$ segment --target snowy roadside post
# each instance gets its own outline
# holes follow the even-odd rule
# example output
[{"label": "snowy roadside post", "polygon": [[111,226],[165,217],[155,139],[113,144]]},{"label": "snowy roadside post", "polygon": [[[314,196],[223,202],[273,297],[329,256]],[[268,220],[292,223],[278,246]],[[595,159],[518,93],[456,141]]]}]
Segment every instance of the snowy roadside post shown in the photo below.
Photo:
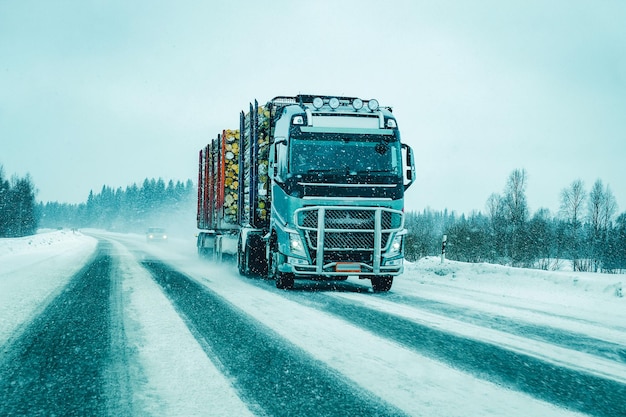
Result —
[{"label": "snowy roadside post", "polygon": [[441,263],[443,264],[445,260],[445,252],[447,240],[447,235],[444,234],[443,237],[442,242],[441,259]]}]

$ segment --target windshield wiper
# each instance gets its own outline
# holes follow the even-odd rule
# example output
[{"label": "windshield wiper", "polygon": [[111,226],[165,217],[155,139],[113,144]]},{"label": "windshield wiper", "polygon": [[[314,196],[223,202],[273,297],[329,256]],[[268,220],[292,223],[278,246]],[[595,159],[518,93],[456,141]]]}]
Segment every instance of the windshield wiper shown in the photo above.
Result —
[{"label": "windshield wiper", "polygon": [[349,171],[348,169],[344,168],[334,168],[320,169],[314,168],[316,169],[310,169],[306,172],[311,173],[327,173],[344,174]]},{"label": "windshield wiper", "polygon": [[360,174],[379,173],[389,173],[389,174],[393,173],[393,170],[389,169],[386,169],[382,170],[361,170],[357,172]]}]

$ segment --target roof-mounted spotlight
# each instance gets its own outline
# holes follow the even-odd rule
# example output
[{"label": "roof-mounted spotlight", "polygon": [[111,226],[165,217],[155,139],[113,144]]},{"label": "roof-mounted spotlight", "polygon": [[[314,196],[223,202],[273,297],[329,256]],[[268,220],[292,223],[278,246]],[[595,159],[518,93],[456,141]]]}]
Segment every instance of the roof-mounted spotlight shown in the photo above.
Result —
[{"label": "roof-mounted spotlight", "polygon": [[338,108],[340,103],[338,98],[334,97],[329,99],[329,105],[332,109],[336,109]]},{"label": "roof-mounted spotlight", "polygon": [[372,99],[368,101],[367,105],[369,109],[369,110],[374,111],[378,110],[379,106],[379,104],[377,100],[376,99]]},{"label": "roof-mounted spotlight", "polygon": [[312,102],[313,106],[317,109],[320,109],[324,104],[324,103],[323,99],[319,97],[315,97]]},{"label": "roof-mounted spotlight", "polygon": [[352,103],[353,108],[356,110],[360,110],[363,106],[363,102],[361,99],[357,98],[355,98]]}]

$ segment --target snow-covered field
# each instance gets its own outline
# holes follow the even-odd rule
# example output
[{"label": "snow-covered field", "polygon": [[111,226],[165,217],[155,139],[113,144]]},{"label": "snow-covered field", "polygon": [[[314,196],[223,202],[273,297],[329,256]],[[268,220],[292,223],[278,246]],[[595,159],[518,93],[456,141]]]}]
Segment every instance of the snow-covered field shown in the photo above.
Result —
[{"label": "snow-covered field", "polygon": [[[279,291],[269,291],[239,277],[233,265],[214,265],[197,259],[193,239],[169,242],[165,245],[147,245],[143,236],[89,231],[93,235],[110,240],[121,263],[119,267],[124,297],[124,326],[136,363],[130,374],[140,375],[133,390],[134,406],[154,415],[254,415],[238,397],[228,381],[206,355],[162,292],[138,262],[133,248],[163,260],[202,283],[283,337],[359,385],[411,415],[519,415],[575,415],[522,393],[505,389],[424,357],[382,337],[302,302],[302,295],[285,299]],[[509,333],[480,322],[470,323],[457,317],[420,308],[420,299],[470,312],[475,317],[505,317],[517,322],[584,334],[604,341],[626,346],[626,298],[621,296],[624,275],[527,270],[486,264],[467,264],[431,257],[407,265],[404,275],[396,279],[390,293],[375,297],[351,292],[328,292],[331,298],[359,303],[367,307],[469,338],[485,341],[568,367],[600,375],[626,384],[626,363]],[[95,238],[78,232],[52,231],[21,239],[0,239],[0,347],[17,334],[94,254],[97,242]],[[302,318],[312,314],[319,318],[303,325]],[[202,404],[215,404],[210,414]],[[290,314],[279,314],[287,308]]]}]

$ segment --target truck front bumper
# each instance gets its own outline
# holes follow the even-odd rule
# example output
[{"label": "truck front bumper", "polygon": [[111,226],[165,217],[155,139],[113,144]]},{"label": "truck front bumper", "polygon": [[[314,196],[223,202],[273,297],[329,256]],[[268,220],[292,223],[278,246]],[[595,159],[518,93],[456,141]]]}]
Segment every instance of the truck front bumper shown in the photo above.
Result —
[{"label": "truck front bumper", "polygon": [[325,206],[311,206],[296,210],[294,214],[294,223],[301,238],[307,257],[306,259],[291,255],[283,266],[282,271],[292,273],[297,277],[316,276],[341,277],[356,275],[363,277],[386,275],[400,275],[403,271],[403,237],[406,233],[404,226],[404,217],[401,211],[383,207]]},{"label": "truck front bumper", "polygon": [[403,273],[403,259],[399,258],[384,262],[376,270],[373,265],[361,262],[329,262],[321,266],[321,268],[316,265],[311,265],[299,258],[288,258],[288,262],[281,267],[282,272],[292,273],[297,277],[303,278],[314,276],[341,277],[352,276],[357,275],[361,277],[366,277],[384,275],[388,275],[395,276]]}]

